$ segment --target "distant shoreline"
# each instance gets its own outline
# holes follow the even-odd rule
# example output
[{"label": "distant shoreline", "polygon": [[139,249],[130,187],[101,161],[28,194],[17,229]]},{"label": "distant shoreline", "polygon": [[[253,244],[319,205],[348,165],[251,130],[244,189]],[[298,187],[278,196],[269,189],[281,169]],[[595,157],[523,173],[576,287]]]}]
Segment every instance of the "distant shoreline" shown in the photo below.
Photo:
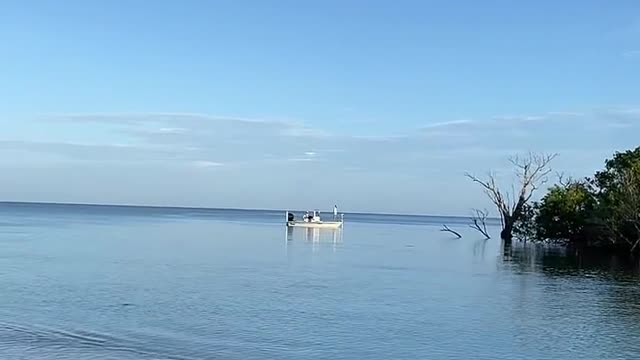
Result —
[{"label": "distant shoreline", "polygon": [[[285,209],[270,209],[248,208],[227,208],[205,207],[183,206],[142,205],[136,204],[107,204],[89,203],[55,202],[27,201],[0,201],[0,205],[14,205],[18,206],[22,205],[49,206],[71,206],[119,208],[161,209],[174,210],[199,210],[210,211],[214,210],[235,211],[258,211],[271,212],[288,211]],[[451,215],[410,214],[396,213],[387,213],[369,212],[351,211],[344,214],[367,215],[390,216],[413,216],[418,217],[443,218],[452,218],[467,219],[471,216]],[[288,210],[294,212],[305,211],[303,210]],[[491,217],[492,220],[498,220],[500,219]]]}]

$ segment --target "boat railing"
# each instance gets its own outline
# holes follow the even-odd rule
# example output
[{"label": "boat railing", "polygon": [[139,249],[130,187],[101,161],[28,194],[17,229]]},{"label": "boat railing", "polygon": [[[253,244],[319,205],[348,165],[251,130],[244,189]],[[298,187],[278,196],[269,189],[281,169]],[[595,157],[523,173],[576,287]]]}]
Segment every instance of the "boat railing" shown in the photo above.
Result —
[{"label": "boat railing", "polygon": [[[295,218],[295,214],[287,210],[286,212],[285,210],[285,222],[287,223],[301,221]],[[339,222],[344,223],[344,213],[340,213],[338,214],[334,214],[333,219],[334,222]],[[319,217],[319,213],[318,212],[314,212],[313,217],[310,218],[308,222],[326,222],[321,219],[317,220]]]}]

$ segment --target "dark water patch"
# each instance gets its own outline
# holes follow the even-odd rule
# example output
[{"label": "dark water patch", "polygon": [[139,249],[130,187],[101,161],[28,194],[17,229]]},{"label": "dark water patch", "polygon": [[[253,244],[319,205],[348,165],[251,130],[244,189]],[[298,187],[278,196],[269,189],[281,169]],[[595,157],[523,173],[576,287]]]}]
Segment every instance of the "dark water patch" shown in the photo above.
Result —
[{"label": "dark water patch", "polygon": [[517,268],[525,270],[535,271],[548,276],[594,278],[607,278],[624,281],[633,281],[640,280],[640,259],[634,256],[611,253],[600,253],[596,251],[577,251],[559,246],[549,246],[533,244],[521,244],[517,243],[503,252],[503,262],[512,264]]}]

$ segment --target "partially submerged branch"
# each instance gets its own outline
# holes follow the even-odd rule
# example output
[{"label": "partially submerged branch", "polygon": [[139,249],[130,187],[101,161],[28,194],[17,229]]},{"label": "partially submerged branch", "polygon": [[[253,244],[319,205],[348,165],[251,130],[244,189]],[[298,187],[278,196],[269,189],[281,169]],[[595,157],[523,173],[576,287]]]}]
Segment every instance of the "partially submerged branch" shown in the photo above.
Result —
[{"label": "partially submerged branch", "polygon": [[486,224],[486,220],[488,216],[488,210],[473,209],[474,213],[471,218],[472,222],[469,226],[473,229],[481,233],[487,239],[491,238],[487,230]]},{"label": "partially submerged branch", "polygon": [[440,231],[445,232],[449,232],[455,235],[458,239],[463,237],[457,232],[451,229],[445,224],[441,230],[440,228]]}]

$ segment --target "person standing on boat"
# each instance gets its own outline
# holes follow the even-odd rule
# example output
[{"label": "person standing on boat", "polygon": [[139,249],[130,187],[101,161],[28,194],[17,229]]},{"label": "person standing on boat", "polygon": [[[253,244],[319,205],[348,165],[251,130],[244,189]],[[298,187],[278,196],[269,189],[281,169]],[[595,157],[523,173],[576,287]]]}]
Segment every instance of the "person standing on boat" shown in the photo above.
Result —
[{"label": "person standing on boat", "polygon": [[334,205],[334,209],[333,213],[334,217],[334,220],[337,220],[338,214],[338,212],[337,205]]}]

